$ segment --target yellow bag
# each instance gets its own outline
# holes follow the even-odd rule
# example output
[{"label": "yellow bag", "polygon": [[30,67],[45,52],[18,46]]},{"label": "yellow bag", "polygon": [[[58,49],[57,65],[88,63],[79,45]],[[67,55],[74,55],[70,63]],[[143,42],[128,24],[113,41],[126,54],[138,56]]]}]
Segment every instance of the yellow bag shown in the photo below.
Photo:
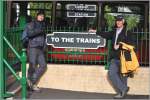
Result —
[{"label": "yellow bag", "polygon": [[135,52],[133,48],[135,47],[132,46],[121,42],[122,46],[122,48],[130,51],[131,59],[131,61],[126,61],[125,59],[124,50],[121,50],[121,54],[120,58],[121,64],[121,73],[124,74],[132,72],[136,72],[139,67],[139,63]]}]

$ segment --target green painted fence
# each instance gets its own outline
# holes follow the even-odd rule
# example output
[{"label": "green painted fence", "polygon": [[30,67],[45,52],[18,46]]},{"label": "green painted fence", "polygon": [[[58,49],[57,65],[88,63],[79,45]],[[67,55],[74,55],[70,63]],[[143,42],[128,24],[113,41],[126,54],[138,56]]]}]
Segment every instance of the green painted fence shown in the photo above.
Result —
[{"label": "green painted fence", "polygon": [[[108,69],[109,64],[108,60],[110,48],[110,41],[108,42],[107,40],[106,47],[97,49],[95,50],[89,50],[72,48],[68,49],[66,48],[62,49],[58,49],[51,47],[53,46],[48,46],[46,53],[47,57],[47,62],[52,63],[56,63],[75,64],[104,64],[106,69]],[[25,64],[25,54],[22,55],[22,61],[20,58],[19,54],[21,54],[22,50],[21,35],[23,31],[23,28],[10,28],[12,29],[8,29],[4,30],[6,31],[4,35],[5,39],[4,37],[4,59],[3,61],[7,69],[8,69],[13,73],[17,80],[19,80],[24,88],[23,89],[22,94],[22,98],[25,99],[26,93],[25,85],[26,83],[26,77],[22,77],[22,78],[18,76],[15,73],[14,69],[12,65],[18,62],[19,61],[21,61],[23,65],[22,68],[23,73],[26,69]],[[137,54],[141,65],[144,66],[148,66],[149,64],[149,32],[140,32],[137,30],[132,33],[135,35],[137,42]],[[50,27],[45,30],[47,34],[52,34],[52,32],[86,32],[88,31],[81,28],[74,28],[68,27],[64,28],[56,27]],[[97,57],[102,57],[98,59],[97,58]],[[25,73],[22,75],[25,76]],[[14,53],[17,52],[19,53]]]},{"label": "green painted fence", "polygon": [[[107,58],[109,53],[108,53],[110,49],[110,44],[109,42],[105,43],[107,44],[105,48],[100,48],[96,50],[90,50],[73,48],[69,49],[66,48],[62,49],[58,49],[54,48],[51,46],[47,46],[46,57],[47,55],[47,61],[51,63],[56,63],[81,64],[107,64]],[[137,48],[137,55],[139,59],[140,64],[143,66],[147,66],[149,63],[149,56],[146,55],[149,55],[149,32],[139,32],[139,30],[134,30],[133,33],[134,34],[136,38]],[[22,47],[21,40],[20,40],[23,29],[24,28],[10,28],[12,29],[7,29],[7,36],[6,36],[8,39],[16,49],[19,53],[20,52]],[[52,34],[54,32],[87,32],[88,29],[85,30],[84,28],[68,27],[49,27],[44,31],[48,34]],[[15,59],[10,61],[15,61],[16,58],[9,52],[9,48],[7,51],[7,55],[8,59]]]}]

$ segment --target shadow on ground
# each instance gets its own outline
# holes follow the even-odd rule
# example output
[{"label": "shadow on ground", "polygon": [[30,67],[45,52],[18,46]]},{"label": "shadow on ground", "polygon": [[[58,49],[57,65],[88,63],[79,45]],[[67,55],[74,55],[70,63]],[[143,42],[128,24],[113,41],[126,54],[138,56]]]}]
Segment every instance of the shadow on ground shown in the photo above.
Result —
[{"label": "shadow on ground", "polygon": [[[42,88],[42,91],[39,93],[34,92],[30,93],[27,94],[29,95],[28,99],[41,99],[39,100],[44,99],[113,99],[114,94],[100,93],[95,93],[83,92],[79,92],[66,90],[62,90],[52,89]],[[125,99],[149,99],[149,96],[147,95],[127,95],[127,97]],[[15,95],[15,99],[20,99],[21,97],[20,98],[20,93],[18,93],[16,97]]]}]

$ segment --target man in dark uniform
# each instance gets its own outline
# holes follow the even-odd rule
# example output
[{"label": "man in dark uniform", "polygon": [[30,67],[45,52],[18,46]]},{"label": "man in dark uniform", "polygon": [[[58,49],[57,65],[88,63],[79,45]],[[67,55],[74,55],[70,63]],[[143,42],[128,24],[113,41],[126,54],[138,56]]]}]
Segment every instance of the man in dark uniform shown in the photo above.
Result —
[{"label": "man in dark uniform", "polygon": [[39,80],[43,73],[46,71],[47,67],[44,54],[44,50],[46,45],[45,41],[45,37],[46,35],[44,31],[45,29],[45,25],[44,18],[45,16],[43,11],[39,11],[37,14],[37,16],[35,20],[27,24],[27,31],[29,39],[29,42],[28,46],[29,50],[28,51],[29,61],[28,78],[28,84],[32,90],[36,91],[40,91],[40,88],[36,85],[38,80]]},{"label": "man in dark uniform", "polygon": [[[125,20],[122,15],[118,15],[116,18],[116,27],[114,31],[110,32],[101,32],[94,30],[89,30],[89,32],[96,32],[96,34],[101,36],[107,39],[112,40],[112,47],[110,55],[110,64],[108,74],[110,81],[111,79],[112,84],[117,92],[117,95],[113,97],[117,99],[121,98],[124,98],[129,90],[129,87],[127,85],[127,78],[128,78],[127,76],[123,76],[120,72],[121,72],[120,69],[120,56],[121,44],[120,46],[119,42],[123,42],[134,46],[135,44],[135,39],[133,35],[134,34],[126,30]],[[131,60],[131,58],[128,50],[127,52],[126,50],[125,54],[125,58],[129,61]]]}]

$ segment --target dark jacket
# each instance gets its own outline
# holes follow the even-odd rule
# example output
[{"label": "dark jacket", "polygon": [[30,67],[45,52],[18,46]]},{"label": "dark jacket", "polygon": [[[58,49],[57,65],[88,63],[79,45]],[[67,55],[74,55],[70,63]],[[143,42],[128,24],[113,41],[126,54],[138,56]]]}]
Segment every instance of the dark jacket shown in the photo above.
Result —
[{"label": "dark jacket", "polygon": [[45,23],[44,22],[40,22],[36,20],[31,22],[27,25],[27,29],[29,40],[29,47],[44,47],[45,45],[45,31],[44,33],[45,27]]},{"label": "dark jacket", "polygon": [[[97,31],[97,33],[95,34],[102,36],[104,38],[108,39],[112,41],[112,47],[110,48],[112,48],[110,53],[110,57],[109,60],[114,59],[120,59],[120,56],[121,44],[118,50],[115,50],[113,46],[114,46],[116,35],[116,29],[111,32],[103,32]],[[136,41],[135,40],[134,34],[128,31],[127,32],[125,27],[124,27],[119,35],[117,39],[117,43],[116,41],[117,45],[119,42],[122,42],[135,46]],[[129,51],[125,51],[125,57],[127,61],[130,61],[131,59],[131,57],[129,53],[131,53]]]}]

